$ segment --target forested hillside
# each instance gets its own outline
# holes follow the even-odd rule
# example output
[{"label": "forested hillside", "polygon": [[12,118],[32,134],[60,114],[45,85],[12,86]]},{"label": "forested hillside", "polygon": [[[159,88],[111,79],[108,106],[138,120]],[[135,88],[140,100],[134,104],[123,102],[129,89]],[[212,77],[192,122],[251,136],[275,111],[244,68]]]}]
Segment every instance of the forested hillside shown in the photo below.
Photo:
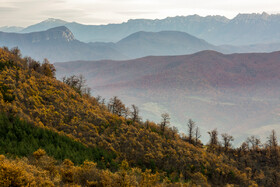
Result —
[{"label": "forested hillside", "polygon": [[[267,186],[279,186],[280,177],[279,168],[280,163],[279,150],[275,136],[270,138],[270,144],[263,148],[257,138],[252,137],[240,148],[234,150],[231,146],[232,137],[226,134],[223,135],[224,144],[218,142],[218,132],[214,130],[209,132],[211,138],[209,144],[204,146],[199,140],[199,134],[191,131],[188,136],[179,134],[176,127],[171,127],[168,114],[162,114],[162,122],[158,124],[148,121],[142,122],[138,108],[134,105],[129,108],[122,103],[116,96],[107,103],[103,99],[90,97],[90,91],[86,86],[83,77],[73,76],[64,78],[62,82],[55,79],[55,67],[46,60],[41,64],[29,58],[21,58],[19,49],[0,48],[0,105],[1,111],[0,124],[0,153],[5,155],[0,157],[0,186],[11,186],[42,185],[46,186],[63,185],[102,186],[159,186],[178,185],[193,186],[197,185],[208,186],[224,186],[228,184],[244,186],[256,186],[257,184]],[[73,160],[75,154],[80,155],[78,160]],[[194,126],[190,119],[189,126]],[[27,152],[24,147],[28,147]]]}]

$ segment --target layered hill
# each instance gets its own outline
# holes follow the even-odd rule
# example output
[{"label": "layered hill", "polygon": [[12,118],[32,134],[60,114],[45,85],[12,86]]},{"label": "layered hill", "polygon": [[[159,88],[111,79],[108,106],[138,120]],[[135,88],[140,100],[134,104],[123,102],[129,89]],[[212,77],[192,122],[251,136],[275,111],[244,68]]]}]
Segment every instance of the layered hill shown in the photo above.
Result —
[{"label": "layered hill", "polygon": [[52,61],[59,61],[78,60],[82,59],[86,60],[113,59],[123,59],[126,57],[109,46],[93,46],[76,40],[73,34],[70,30],[63,26],[40,32],[36,32],[24,34],[0,32],[0,45],[10,47],[18,47],[22,49],[23,55],[32,55],[34,59],[41,60],[47,58]]},{"label": "layered hill", "polygon": [[159,120],[160,113],[167,111],[175,118],[173,122],[183,131],[185,131],[185,120],[189,117],[194,118],[206,132],[210,128],[219,128],[221,131],[230,132],[235,135],[237,144],[246,136],[252,134],[258,134],[265,139],[265,133],[274,128],[278,129],[279,109],[279,101],[278,96],[280,92],[279,85],[280,85],[279,52],[269,53],[257,53],[225,55],[214,51],[204,51],[192,55],[176,56],[147,57],[133,60],[123,61],[97,61],[93,62],[77,61],[65,63],[56,63],[57,72],[59,77],[64,75],[79,74],[83,74],[88,80],[89,85],[96,95],[99,94],[108,98],[118,94],[126,103],[135,103],[140,106],[143,116],[148,119]]},{"label": "layered hill", "polygon": [[[159,56],[182,55],[190,54],[205,50],[213,50],[228,54],[233,53],[266,52],[270,52],[280,50],[280,46],[279,43],[272,43],[248,45],[239,46],[227,45],[216,46],[211,44],[206,41],[184,32],[176,31],[170,31],[150,32],[140,31],[132,34],[122,39],[115,43],[111,42],[95,42],[85,43],[80,41],[75,38],[73,33],[69,29],[64,26],[49,29],[49,30],[24,34],[3,32],[0,32],[0,46],[17,47],[21,48],[23,55],[29,55],[38,60],[42,60],[46,58],[53,62],[80,60],[102,60],[106,59],[119,60],[131,59],[148,56]],[[63,23],[67,23],[60,20],[51,19],[44,23],[34,26],[34,30],[41,28],[47,28],[51,26],[56,26]],[[33,27],[29,28],[32,30]]]},{"label": "layered hill", "polygon": [[30,54],[36,59],[40,60],[47,58],[52,61],[87,60],[93,60],[110,59],[117,60],[130,59],[152,55],[178,55],[189,54],[203,50],[217,49],[219,48],[186,33],[173,31],[151,32],[141,32],[135,33],[123,39],[116,43],[104,43],[100,42],[90,43],[84,43],[76,40],[72,32],[64,26],[61,26],[45,31],[26,34],[21,34],[0,32],[0,45],[4,46],[13,47],[17,46],[21,48],[24,55]]},{"label": "layered hill", "polygon": [[136,32],[140,31],[157,32],[167,30],[186,32],[194,36],[205,40],[216,45],[228,44],[229,45],[246,45],[262,43],[273,43],[280,42],[279,38],[279,28],[280,16],[277,14],[272,14],[270,15],[265,12],[261,14],[240,14],[231,19],[221,16],[210,16],[202,17],[198,15],[184,16],[170,17],[163,19],[150,20],[146,19],[140,19],[132,20],[119,24],[97,25],[85,25],[73,22],[66,22],[62,20],[54,19],[49,19],[42,22],[23,29],[22,32],[31,32],[40,31],[59,26],[65,26],[71,30],[78,39],[84,42],[116,42],[125,37]]}]

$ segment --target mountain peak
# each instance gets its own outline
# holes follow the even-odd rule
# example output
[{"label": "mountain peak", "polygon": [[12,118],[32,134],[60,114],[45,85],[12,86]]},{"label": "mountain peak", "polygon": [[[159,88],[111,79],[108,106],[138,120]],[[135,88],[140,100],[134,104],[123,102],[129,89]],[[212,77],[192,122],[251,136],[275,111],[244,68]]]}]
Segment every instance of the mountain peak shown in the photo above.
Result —
[{"label": "mountain peak", "polygon": [[28,33],[33,32],[42,31],[52,28],[62,26],[67,24],[69,22],[64,21],[64,20],[52,18],[49,18],[41,22],[34,25],[29,26],[22,30],[22,33]]},{"label": "mountain peak", "polygon": [[261,13],[257,13],[249,14],[243,14],[239,13],[233,20],[255,20],[257,19],[262,20],[268,20],[271,16],[271,15],[265,12]]},{"label": "mountain peak", "polygon": [[49,18],[45,20],[40,23],[55,23],[66,24],[67,22],[63,20],[59,19],[51,18]]},{"label": "mountain peak", "polygon": [[46,32],[47,32],[48,34],[49,32],[53,39],[63,38],[62,39],[69,42],[75,40],[75,38],[73,34],[67,27],[63,26],[59,26],[59,27],[52,28],[47,30]]},{"label": "mountain peak", "polygon": [[52,28],[51,28],[46,31],[65,31],[70,32],[68,31],[72,32],[65,26],[60,26]]}]

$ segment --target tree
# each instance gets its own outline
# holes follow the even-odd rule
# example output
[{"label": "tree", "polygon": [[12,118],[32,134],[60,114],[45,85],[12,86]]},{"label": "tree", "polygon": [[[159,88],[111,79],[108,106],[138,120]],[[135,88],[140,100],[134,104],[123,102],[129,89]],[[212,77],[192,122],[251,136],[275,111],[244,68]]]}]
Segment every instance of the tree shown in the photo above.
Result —
[{"label": "tree", "polygon": [[132,107],[131,116],[133,122],[139,122],[141,118],[139,116],[139,108],[135,105],[133,103]]},{"label": "tree", "polygon": [[260,139],[255,137],[256,136],[250,136],[252,137],[248,137],[247,140],[248,147],[250,148],[250,144],[251,144],[251,148],[254,150],[258,150],[260,148],[261,144],[261,143]]},{"label": "tree", "polygon": [[243,142],[240,147],[239,150],[242,152],[248,151],[249,150],[249,146],[247,142]]},{"label": "tree", "polygon": [[77,75],[73,75],[69,77],[63,77],[63,82],[74,89],[75,90],[81,95],[90,95],[90,87],[89,89],[86,85],[86,81],[83,75],[75,76]]},{"label": "tree", "polygon": [[277,137],[276,134],[275,130],[272,130],[272,131],[269,137],[268,138],[268,144],[271,150],[272,149],[276,149],[278,145]]},{"label": "tree", "polygon": [[29,57],[26,58],[26,59],[28,66],[29,70],[33,70],[37,72],[39,72],[40,68],[40,63],[36,61]]},{"label": "tree", "polygon": [[115,114],[119,116],[123,116],[124,112],[125,114],[126,109],[125,105],[122,102],[117,96],[113,96],[115,97],[111,98],[108,104],[108,110],[113,114]]},{"label": "tree", "polygon": [[129,107],[125,107],[124,112],[123,110],[123,115],[126,120],[131,114],[130,108]]},{"label": "tree", "polygon": [[275,165],[279,165],[280,161],[279,153],[278,148],[278,143],[276,134],[275,130],[272,130],[272,131],[269,137],[268,138],[268,144],[271,154],[271,158],[273,162]]},{"label": "tree", "polygon": [[145,128],[148,129],[150,124],[150,121],[147,119],[144,124]]},{"label": "tree", "polygon": [[42,74],[49,77],[55,77],[55,74],[56,70],[53,64],[49,64],[51,63],[46,59],[45,58],[42,64],[40,70],[41,68],[41,74]]},{"label": "tree", "polygon": [[168,113],[164,113],[160,116],[162,117],[162,121],[160,125],[161,127],[162,132],[164,133],[165,129],[170,123],[170,117]]},{"label": "tree", "polygon": [[17,47],[15,47],[11,49],[10,52],[16,56],[19,57],[21,57],[21,52],[19,48]]},{"label": "tree", "polygon": [[217,146],[218,144],[218,133],[217,129],[215,129],[213,130],[208,132],[208,133],[210,137],[209,145],[213,147],[213,146]]},{"label": "tree", "polygon": [[192,143],[193,135],[194,134],[195,122],[191,119],[190,118],[187,125],[188,127],[188,139],[189,143]]},{"label": "tree", "polygon": [[200,131],[198,127],[196,127],[195,134],[195,145],[198,145],[199,139],[201,136]]},{"label": "tree", "polygon": [[232,144],[231,145],[232,140],[233,142],[234,140],[233,136],[226,134],[228,133],[225,133],[221,134],[224,147],[227,152],[228,148],[230,148]]},{"label": "tree", "polygon": [[175,139],[176,135],[177,133],[178,135],[178,128],[174,126],[171,128],[173,138]]}]

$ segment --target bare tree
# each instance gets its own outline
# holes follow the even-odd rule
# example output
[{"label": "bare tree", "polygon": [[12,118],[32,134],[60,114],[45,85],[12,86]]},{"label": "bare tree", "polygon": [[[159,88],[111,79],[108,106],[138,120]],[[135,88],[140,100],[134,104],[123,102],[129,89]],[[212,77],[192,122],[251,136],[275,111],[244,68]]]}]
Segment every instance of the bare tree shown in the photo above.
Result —
[{"label": "bare tree", "polygon": [[108,104],[108,109],[110,112],[119,116],[123,116],[125,112],[126,108],[125,106],[120,99],[116,96],[112,97],[114,98],[111,98]]},{"label": "bare tree", "polygon": [[200,131],[198,127],[196,127],[195,132],[195,145],[198,145],[199,138],[201,137]]},{"label": "bare tree", "polygon": [[170,123],[170,117],[168,113],[164,113],[160,116],[162,117],[161,128],[162,132],[164,133],[165,129]]},{"label": "bare tree", "polygon": [[256,136],[250,136],[252,137],[248,137],[247,140],[248,148],[249,146],[249,149],[251,144],[251,147],[253,150],[257,150],[261,147],[261,143],[260,139],[255,137]]},{"label": "bare tree", "polygon": [[249,146],[247,142],[243,142],[241,146],[240,147],[240,151],[244,152],[249,150]]},{"label": "bare tree", "polygon": [[270,148],[270,149],[274,149],[277,148],[278,144],[277,138],[275,130],[272,130],[272,131],[269,137],[268,138],[268,144]]},{"label": "bare tree", "polygon": [[86,81],[83,75],[75,76],[77,75],[73,75],[69,77],[63,77],[63,82],[74,89],[75,90],[80,94],[83,95],[85,94],[90,95],[90,88],[87,87],[86,82]]},{"label": "bare tree", "polygon": [[98,95],[95,97],[95,98],[98,103],[101,104],[102,96]]},{"label": "bare tree", "polygon": [[188,139],[189,143],[192,143],[193,135],[194,134],[195,122],[191,119],[189,119],[188,122],[187,127],[188,125]]},{"label": "bare tree", "polygon": [[173,137],[175,140],[175,135],[179,133],[177,132],[179,132],[177,127],[174,126],[171,128]]},{"label": "bare tree", "polygon": [[133,103],[132,107],[131,116],[132,121],[134,122],[138,122],[142,119],[139,117],[139,108],[135,105]]},{"label": "bare tree", "polygon": [[218,133],[217,129],[215,129],[213,130],[208,132],[208,133],[210,137],[209,145],[212,146],[217,146],[218,144]]},{"label": "bare tree", "polygon": [[125,107],[123,113],[124,118],[127,119],[131,114],[131,112],[129,107]]},{"label": "bare tree", "polygon": [[234,139],[233,136],[226,134],[228,133],[225,133],[221,134],[223,142],[224,147],[226,151],[232,146],[231,142],[235,140]]}]

